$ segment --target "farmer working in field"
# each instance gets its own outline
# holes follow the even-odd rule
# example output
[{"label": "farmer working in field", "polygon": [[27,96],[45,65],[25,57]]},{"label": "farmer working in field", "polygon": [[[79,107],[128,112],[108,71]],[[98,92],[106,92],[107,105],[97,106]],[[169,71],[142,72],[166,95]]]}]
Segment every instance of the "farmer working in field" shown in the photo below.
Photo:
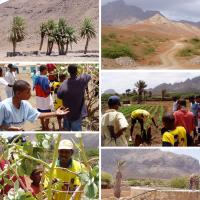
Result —
[{"label": "farmer working in field", "polygon": [[108,100],[108,106],[109,108],[102,117],[101,125],[102,127],[101,132],[102,130],[102,142],[104,146],[128,146],[127,140],[125,136],[125,130],[126,130],[128,126],[128,122],[123,114],[124,113],[118,112],[119,107],[121,106],[120,102],[120,98],[117,96],[110,96]]},{"label": "farmer working in field", "polygon": [[[74,192],[77,188],[79,188],[77,193],[76,194],[73,199],[77,200],[81,198],[81,189],[82,191],[80,179],[77,174],[84,171],[85,167],[84,165],[83,165],[79,162],[73,159],[72,156],[74,152],[74,148],[73,143],[69,140],[61,140],[59,144],[58,153],[58,160],[55,168],[54,169],[52,176],[53,176],[53,188],[57,190],[54,192],[54,200],[60,200],[62,199],[69,200],[72,196]],[[48,184],[48,177],[46,177],[44,185],[46,188]]]},{"label": "farmer working in field", "polygon": [[36,109],[32,107],[30,103],[27,101],[30,99],[31,95],[31,87],[29,83],[25,81],[21,80],[19,80],[15,82],[13,86],[13,90],[14,96],[6,99],[0,103],[0,129],[4,130],[13,131],[18,131],[22,130],[22,125],[27,121],[33,122],[37,120],[39,118],[47,118],[57,116],[63,116],[69,113],[69,112],[68,108],[60,108],[55,111],[56,112],[41,113]]},{"label": "farmer working in field", "polygon": [[187,110],[186,105],[186,100],[182,99],[184,100],[179,100],[178,105],[178,110],[174,112],[175,122],[175,127],[179,126],[183,126],[186,130],[187,136],[187,146],[192,146],[193,144],[193,139],[192,135],[195,127],[194,125],[195,125],[194,117],[193,113]]},{"label": "farmer working in field", "polygon": [[187,146],[187,140],[186,131],[184,127],[180,126],[175,127],[175,120],[174,115],[170,113],[167,113],[162,117],[162,121],[164,126],[161,131],[162,135],[162,146]]},{"label": "farmer working in field", "polygon": [[[155,122],[154,118],[152,117],[148,111],[141,109],[136,109],[138,110],[134,110],[131,114],[131,126],[130,133],[132,140],[135,145],[135,146],[139,146],[141,143],[145,142],[150,144],[151,140],[151,128],[150,124],[147,128],[147,132],[144,127],[144,123],[148,121],[147,120],[151,119],[151,120],[157,129],[158,127]],[[136,135],[135,142],[134,141],[133,133],[135,125],[137,122],[138,121],[141,127],[141,135]]]}]

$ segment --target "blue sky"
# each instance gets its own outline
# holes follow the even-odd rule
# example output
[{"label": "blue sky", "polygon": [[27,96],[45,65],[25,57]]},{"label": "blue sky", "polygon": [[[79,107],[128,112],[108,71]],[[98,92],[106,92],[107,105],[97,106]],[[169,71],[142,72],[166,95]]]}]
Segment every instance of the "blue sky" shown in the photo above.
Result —
[{"label": "blue sky", "polygon": [[[200,7],[200,1],[198,0],[125,0],[123,1],[128,2],[143,9],[144,10],[155,10],[160,11],[167,17],[174,20],[181,20],[200,21],[200,11],[199,13]],[[102,0],[102,4],[103,4],[116,0]]]},{"label": "blue sky", "polygon": [[119,70],[114,72],[112,71],[102,71],[102,88],[101,92],[103,93],[105,90],[109,89],[113,89],[117,92],[120,93],[124,93],[126,89],[133,89],[135,88],[134,84],[139,80],[144,80],[147,84],[147,88],[152,88],[162,83],[172,83],[184,81],[189,78],[193,78],[199,76],[200,76],[200,72],[198,71],[146,71],[130,71],[128,70],[122,71]]}]

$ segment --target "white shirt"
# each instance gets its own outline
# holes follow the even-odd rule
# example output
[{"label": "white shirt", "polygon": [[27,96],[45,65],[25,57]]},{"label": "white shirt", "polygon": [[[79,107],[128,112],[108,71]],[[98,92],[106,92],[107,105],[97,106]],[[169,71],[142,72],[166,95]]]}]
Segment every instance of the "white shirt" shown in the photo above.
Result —
[{"label": "white shirt", "polygon": [[120,130],[128,127],[128,123],[123,113],[117,111],[113,109],[109,109],[111,110],[107,110],[106,112],[102,117],[101,125],[102,127],[102,137],[104,144],[102,145],[107,146],[128,146],[128,144],[127,140],[125,136],[125,133],[123,134],[115,140],[116,139],[111,138],[110,133],[109,129],[108,131],[108,126],[113,126],[114,128],[114,132],[116,133]]}]

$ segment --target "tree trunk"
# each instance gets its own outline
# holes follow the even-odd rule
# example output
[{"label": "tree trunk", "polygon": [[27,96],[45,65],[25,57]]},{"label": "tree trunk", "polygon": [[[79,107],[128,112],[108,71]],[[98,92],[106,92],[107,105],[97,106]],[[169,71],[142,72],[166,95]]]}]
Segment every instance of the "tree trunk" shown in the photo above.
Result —
[{"label": "tree trunk", "polygon": [[114,195],[116,198],[120,198],[121,194],[121,189],[122,175],[120,171],[119,170],[116,174],[116,176],[114,188]]},{"label": "tree trunk", "polygon": [[59,55],[65,55],[65,47],[64,43],[61,43],[60,47],[61,49],[61,54]]},{"label": "tree trunk", "polygon": [[16,56],[16,48],[17,42],[15,41],[13,41],[13,56]]},{"label": "tree trunk", "polygon": [[89,42],[89,38],[87,36],[86,43],[84,53],[85,55],[87,52]]},{"label": "tree trunk", "polygon": [[139,92],[138,95],[138,103],[139,105],[142,101],[142,92]]},{"label": "tree trunk", "polygon": [[42,49],[44,38],[45,37],[41,37],[41,39],[39,51],[43,50]]},{"label": "tree trunk", "polygon": [[68,51],[69,43],[67,40],[66,46],[65,55],[67,55]]}]

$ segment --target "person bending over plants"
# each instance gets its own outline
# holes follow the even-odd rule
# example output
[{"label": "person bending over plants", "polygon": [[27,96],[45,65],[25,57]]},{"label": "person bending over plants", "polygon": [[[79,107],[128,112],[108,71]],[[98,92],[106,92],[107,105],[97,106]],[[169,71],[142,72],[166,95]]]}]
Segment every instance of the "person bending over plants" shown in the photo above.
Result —
[{"label": "person bending over plants", "polygon": [[63,116],[68,114],[69,113],[69,109],[64,107],[58,108],[55,112],[41,113],[31,106],[31,104],[27,101],[30,99],[31,95],[31,87],[29,83],[23,80],[19,80],[14,83],[13,88],[14,96],[6,99],[1,102],[0,107],[0,129],[4,130],[13,131],[18,131],[22,130],[22,125],[27,121],[33,122],[37,120],[39,118],[47,118],[57,116]]},{"label": "person bending over plants", "polygon": [[[141,143],[146,142],[147,144],[151,144],[151,137],[152,139],[151,132],[151,126],[150,124],[147,128],[147,132],[146,129],[144,127],[144,123],[147,123],[147,120],[151,119],[151,120],[157,129],[159,127],[156,124],[154,119],[148,111],[141,109],[136,109],[138,110],[134,110],[131,114],[131,126],[130,133],[132,140],[132,141],[135,146],[139,146]],[[135,139],[135,143],[134,140],[133,133],[135,125],[137,122],[137,121],[139,122],[141,129],[141,135],[136,135]]]}]

